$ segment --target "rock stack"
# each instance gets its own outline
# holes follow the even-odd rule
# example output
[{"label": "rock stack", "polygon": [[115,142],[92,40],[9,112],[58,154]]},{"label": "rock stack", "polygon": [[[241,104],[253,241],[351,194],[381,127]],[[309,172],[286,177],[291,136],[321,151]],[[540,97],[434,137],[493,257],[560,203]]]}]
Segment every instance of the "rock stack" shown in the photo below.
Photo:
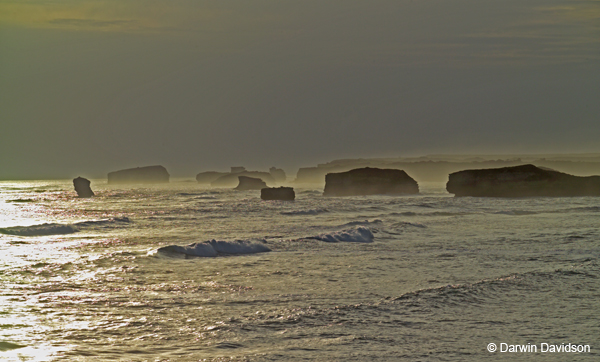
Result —
[{"label": "rock stack", "polygon": [[276,188],[265,188],[261,189],[261,200],[274,200],[291,201],[295,200],[295,193],[293,188],[289,187],[280,187]]},{"label": "rock stack", "polygon": [[419,194],[418,183],[402,170],[392,169],[382,169],[366,167],[339,173],[328,173],[325,178],[326,182],[324,192],[324,196],[351,196],[360,195],[391,194],[395,195],[404,194]]},{"label": "rock stack", "polygon": [[91,182],[87,179],[80,177],[78,177],[74,179],[73,178],[73,182],[74,188],[80,198],[87,198],[91,197],[95,195],[90,186]]},{"label": "rock stack", "polygon": [[489,169],[463,170],[449,175],[449,180],[446,186],[447,191],[458,196],[509,197],[559,196],[600,196],[600,176],[579,177],[548,169],[538,167],[531,164],[517,166]]}]

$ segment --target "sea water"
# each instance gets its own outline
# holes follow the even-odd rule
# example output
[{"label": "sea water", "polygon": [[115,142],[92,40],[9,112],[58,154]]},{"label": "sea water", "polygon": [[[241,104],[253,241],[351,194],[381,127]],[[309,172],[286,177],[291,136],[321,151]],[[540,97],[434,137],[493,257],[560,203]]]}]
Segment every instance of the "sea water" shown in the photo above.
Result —
[{"label": "sea water", "polygon": [[[487,360],[598,361],[600,354],[600,198],[456,198],[444,191],[444,184],[421,184],[420,196],[322,197],[322,187],[296,187],[296,202],[261,201],[258,192],[212,189],[190,182],[177,181],[163,186],[112,186],[101,180],[91,182],[97,197],[78,199],[70,181],[0,181],[0,359],[42,361],[475,361]],[[589,350],[565,352],[567,345],[588,346]],[[561,352],[541,352],[541,346],[562,346]]]}]

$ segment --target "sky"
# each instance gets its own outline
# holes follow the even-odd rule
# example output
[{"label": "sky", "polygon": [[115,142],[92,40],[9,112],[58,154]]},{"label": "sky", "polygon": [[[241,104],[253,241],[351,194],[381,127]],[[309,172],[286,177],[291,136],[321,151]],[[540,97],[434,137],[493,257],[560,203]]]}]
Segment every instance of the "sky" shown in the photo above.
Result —
[{"label": "sky", "polygon": [[197,172],[240,166],[260,170],[277,165],[293,175],[298,168],[341,158],[399,157],[446,153],[600,153],[600,0],[551,0],[193,0],[0,0],[0,179],[102,177],[111,171],[132,167],[162,164],[176,177],[194,177]]}]

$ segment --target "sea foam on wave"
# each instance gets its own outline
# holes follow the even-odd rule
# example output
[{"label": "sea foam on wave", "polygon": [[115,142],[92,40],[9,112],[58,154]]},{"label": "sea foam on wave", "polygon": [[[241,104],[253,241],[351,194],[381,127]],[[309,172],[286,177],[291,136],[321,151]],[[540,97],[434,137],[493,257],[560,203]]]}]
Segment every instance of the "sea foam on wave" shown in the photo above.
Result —
[{"label": "sea foam on wave", "polygon": [[347,229],[330,233],[326,233],[307,238],[308,239],[314,239],[323,241],[328,242],[361,242],[365,243],[372,242],[374,238],[372,231],[368,228],[362,226],[352,229]]},{"label": "sea foam on wave", "polygon": [[214,240],[207,241],[200,243],[194,243],[186,246],[172,245],[167,246],[157,249],[157,252],[166,253],[175,253],[201,257],[214,257],[220,255],[230,255],[249,254],[272,251],[269,248],[261,244],[252,243],[245,241],[219,241],[212,239]]}]

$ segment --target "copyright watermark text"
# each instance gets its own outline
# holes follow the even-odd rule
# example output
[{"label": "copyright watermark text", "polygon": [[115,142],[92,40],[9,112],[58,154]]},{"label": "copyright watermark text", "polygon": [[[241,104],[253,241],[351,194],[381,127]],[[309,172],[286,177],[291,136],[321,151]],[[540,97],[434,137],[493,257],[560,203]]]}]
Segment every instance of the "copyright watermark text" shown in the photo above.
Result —
[{"label": "copyright watermark text", "polygon": [[532,344],[532,343],[523,344],[495,343],[489,343],[487,346],[487,350],[492,353],[496,352],[505,353],[590,353],[591,349],[590,345],[566,343],[557,344],[549,343]]}]

